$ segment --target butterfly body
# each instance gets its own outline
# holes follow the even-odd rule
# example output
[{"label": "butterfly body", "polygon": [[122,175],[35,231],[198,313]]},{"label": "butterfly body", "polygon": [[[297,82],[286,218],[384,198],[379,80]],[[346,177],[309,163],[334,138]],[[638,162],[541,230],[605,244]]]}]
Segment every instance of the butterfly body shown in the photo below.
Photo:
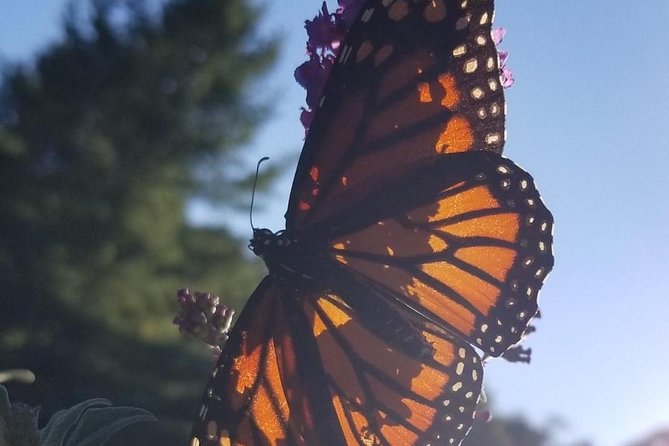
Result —
[{"label": "butterfly body", "polygon": [[293,185],[283,232],[256,228],[249,247],[266,262],[269,272],[242,311],[212,375],[193,432],[191,445],[297,446],[328,445],[458,445],[472,425],[482,379],[480,352],[497,357],[519,341],[538,308],[537,294],[552,265],[552,217],[541,200],[531,176],[513,162],[500,156],[503,142],[504,108],[496,50],[490,38],[492,0],[368,0],[343,44],[306,140]]},{"label": "butterfly body", "polygon": [[294,280],[307,279],[311,277],[305,271],[300,273],[300,270],[304,270],[304,257],[300,250],[299,244],[295,244],[293,238],[284,230],[274,233],[270,230],[265,228],[258,229],[254,227],[253,237],[250,241],[249,248],[258,256],[262,258],[265,262],[271,275],[279,279]]}]

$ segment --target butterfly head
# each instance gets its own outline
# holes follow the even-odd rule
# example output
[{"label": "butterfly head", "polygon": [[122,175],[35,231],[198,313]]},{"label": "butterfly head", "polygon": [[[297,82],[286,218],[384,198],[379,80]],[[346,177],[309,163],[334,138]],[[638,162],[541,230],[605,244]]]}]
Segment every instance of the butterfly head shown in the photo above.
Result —
[{"label": "butterfly head", "polygon": [[279,231],[275,233],[268,229],[264,228],[253,228],[253,236],[248,246],[251,251],[259,257],[264,258],[282,248],[287,246],[292,242],[285,232],[286,231]]},{"label": "butterfly head", "polygon": [[253,228],[253,236],[249,243],[248,248],[255,254],[260,257],[264,257],[269,248],[272,244],[272,239],[275,237],[271,230],[264,228]]}]

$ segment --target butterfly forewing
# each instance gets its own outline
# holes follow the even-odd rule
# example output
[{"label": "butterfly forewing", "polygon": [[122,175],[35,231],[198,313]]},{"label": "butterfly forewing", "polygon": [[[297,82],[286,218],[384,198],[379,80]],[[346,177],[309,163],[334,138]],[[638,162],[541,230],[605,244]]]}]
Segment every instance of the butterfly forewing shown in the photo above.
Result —
[{"label": "butterfly forewing", "polygon": [[504,141],[504,100],[499,78],[497,52],[490,36],[493,8],[492,0],[394,0],[373,0],[367,2],[343,43],[307,137],[294,182],[287,216],[287,229],[296,232],[331,215],[343,204],[354,201],[376,184],[377,179],[399,178],[416,166],[452,153],[474,150],[487,150],[501,153]]}]

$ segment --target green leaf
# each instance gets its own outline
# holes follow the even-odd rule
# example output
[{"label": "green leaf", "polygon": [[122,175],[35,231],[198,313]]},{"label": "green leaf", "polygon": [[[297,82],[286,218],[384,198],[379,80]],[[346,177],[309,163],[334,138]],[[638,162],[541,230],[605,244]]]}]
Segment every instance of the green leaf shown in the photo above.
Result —
[{"label": "green leaf", "polygon": [[110,407],[106,408],[91,409],[86,412],[80,423],[76,428],[66,446],[98,446],[103,444],[114,434],[120,430],[134,423],[146,421],[155,421],[156,419],[152,414],[143,409],[131,407]]},{"label": "green leaf", "polygon": [[[103,395],[116,402],[139,405],[172,422],[155,426],[157,444],[173,446],[187,443],[192,415],[183,407],[195,407],[202,390],[201,378],[209,373],[211,356],[198,346],[183,340],[173,324],[176,290],[184,286],[216,292],[230,306],[239,309],[264,272],[262,261],[249,261],[245,241],[223,226],[234,211],[245,219],[252,186],[251,136],[283,94],[265,71],[276,54],[278,41],[259,19],[268,10],[259,3],[243,0],[79,0],[73,3],[59,38],[30,60],[3,68],[0,83],[0,276],[3,292],[0,328],[0,357],[16,364],[29,364],[42,383],[35,390],[46,408],[66,408],[92,395]],[[221,226],[191,226],[185,210],[192,197],[224,208]],[[60,426],[61,442],[71,437],[75,428]],[[267,167],[259,188],[268,185],[273,169]],[[134,446],[147,444],[142,437]]]},{"label": "green leaf", "polygon": [[[10,411],[10,402],[7,390],[4,386],[0,384],[0,418],[4,418],[7,417]],[[1,446],[1,442],[0,445]]]},{"label": "green leaf", "polygon": [[6,424],[3,418],[0,417],[0,446],[10,446],[7,437],[7,433],[8,429]]},{"label": "green leaf", "polygon": [[65,442],[82,418],[86,410],[99,407],[111,406],[111,402],[104,399],[90,399],[67,409],[56,412],[51,418],[47,424],[40,432],[40,442],[42,446],[65,446]]},{"label": "green leaf", "polygon": [[155,420],[154,416],[144,409],[129,407],[110,407],[111,403],[104,399],[91,399],[76,405],[69,409],[57,412],[40,433],[41,446],[101,446],[114,434],[125,427],[138,422]]}]

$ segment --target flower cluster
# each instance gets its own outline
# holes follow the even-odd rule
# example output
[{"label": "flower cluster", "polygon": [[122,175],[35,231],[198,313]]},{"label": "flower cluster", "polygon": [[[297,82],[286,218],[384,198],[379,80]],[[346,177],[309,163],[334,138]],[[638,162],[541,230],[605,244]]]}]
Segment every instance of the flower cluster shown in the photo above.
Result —
[{"label": "flower cluster", "polygon": [[[508,55],[509,57],[509,52],[504,50],[498,50],[499,59],[500,63],[500,74],[501,82],[504,88],[509,88],[514,84],[515,80],[513,74],[507,65]],[[492,39],[496,46],[499,46],[503,39],[506,34],[506,28],[496,28],[491,31],[491,35]]]},{"label": "flower cluster", "polygon": [[221,347],[228,337],[234,311],[222,303],[220,298],[207,292],[196,292],[192,294],[185,288],[177,291],[177,299],[181,307],[179,315],[174,319],[174,323],[178,326],[181,332],[188,333],[203,341],[209,345],[220,351]]},{"label": "flower cluster", "polygon": [[489,423],[492,419],[493,417],[491,411],[487,409],[484,409],[480,410],[476,410],[475,413],[475,421],[479,423]]},{"label": "flower cluster", "polygon": [[[516,363],[520,362],[529,364],[531,361],[532,348],[525,348],[519,344],[508,349],[501,357],[509,362]],[[536,327],[533,325],[529,325],[525,330],[521,338],[520,343],[524,342],[528,336],[536,331]],[[537,319],[541,318],[541,314],[538,310],[534,318]]]},{"label": "flower cluster", "polygon": [[521,346],[515,346],[508,349],[502,356],[506,360],[510,362],[515,362],[530,363],[531,359],[531,355],[532,351],[531,348],[526,349]]},{"label": "flower cluster", "polygon": [[363,0],[338,0],[338,7],[335,12],[330,13],[324,1],[318,15],[312,20],[306,20],[305,27],[308,37],[306,52],[309,60],[300,65],[295,71],[295,79],[301,86],[307,90],[306,108],[303,107],[300,119],[304,127],[308,129],[313,118],[314,111],[334,62],[342,41],[347,33],[364,2]]}]

